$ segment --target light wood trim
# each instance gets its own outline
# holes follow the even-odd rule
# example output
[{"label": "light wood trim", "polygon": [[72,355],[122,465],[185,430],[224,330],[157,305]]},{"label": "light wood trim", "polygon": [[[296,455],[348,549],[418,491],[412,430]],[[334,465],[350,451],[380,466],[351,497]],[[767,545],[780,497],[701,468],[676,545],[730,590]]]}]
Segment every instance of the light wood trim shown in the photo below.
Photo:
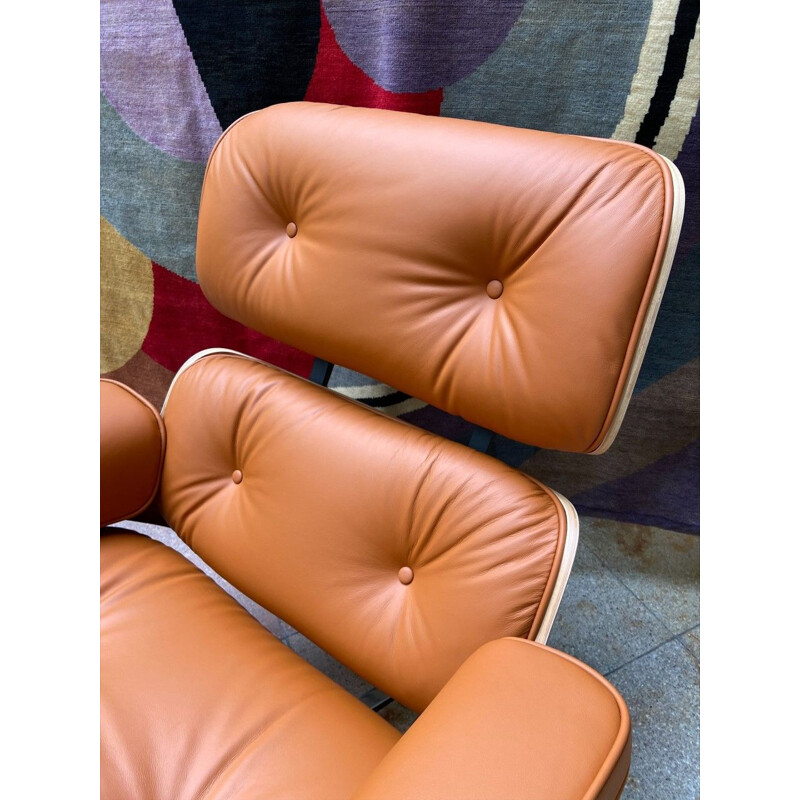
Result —
[{"label": "light wood trim", "polygon": [[548,605],[534,641],[545,645],[548,638],[565,590],[572,568],[579,540],[579,519],[576,509],[570,501],[559,493],[551,489],[553,493],[561,504],[565,513],[567,525],[563,553],[556,581]]},{"label": "light wood trim", "polygon": [[609,449],[618,433],[630,402],[666,287],[677,247],[684,213],[685,201],[685,189],[681,174],[672,162],[664,156],[659,156],[666,164],[672,177],[673,189],[673,206],[667,243],[654,292],[648,308],[620,402],[606,435],[597,447],[588,454],[592,455],[600,455]]},{"label": "light wood trim", "polygon": [[[163,415],[173,388],[181,375],[192,366],[204,357],[217,354],[225,354],[248,358],[250,357],[236,351],[226,348],[210,348],[197,352],[184,362],[175,374],[171,382],[161,408],[161,415]],[[254,358],[252,359],[264,364],[268,363]]]}]

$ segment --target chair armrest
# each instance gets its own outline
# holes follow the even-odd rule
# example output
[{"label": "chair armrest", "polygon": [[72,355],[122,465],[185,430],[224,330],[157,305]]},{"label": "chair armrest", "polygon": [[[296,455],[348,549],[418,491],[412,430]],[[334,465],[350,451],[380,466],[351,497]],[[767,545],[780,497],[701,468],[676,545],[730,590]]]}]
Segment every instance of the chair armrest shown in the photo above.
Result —
[{"label": "chair armrest", "polygon": [[166,434],[162,417],[151,404],[131,389],[115,381],[101,378],[100,385],[100,521],[101,527],[135,516],[148,507],[155,497],[159,486],[166,442]]},{"label": "chair armrest", "polygon": [[474,653],[459,669],[404,736],[381,761],[353,800],[397,800],[417,797],[434,800],[616,800],[625,782],[630,762],[630,723],[627,708],[621,696],[603,677],[574,658],[529,640],[510,638],[489,642]]}]

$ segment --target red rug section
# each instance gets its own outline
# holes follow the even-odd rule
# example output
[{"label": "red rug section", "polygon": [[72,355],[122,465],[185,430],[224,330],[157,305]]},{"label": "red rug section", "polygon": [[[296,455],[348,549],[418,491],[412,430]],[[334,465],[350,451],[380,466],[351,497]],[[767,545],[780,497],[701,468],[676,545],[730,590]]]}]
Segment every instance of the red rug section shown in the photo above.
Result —
[{"label": "red rug section", "polygon": [[209,304],[198,285],[171,272],[153,262],[154,288],[154,303],[152,320],[142,347],[144,353],[167,369],[175,371],[191,356],[201,350],[214,347],[229,348],[261,359],[307,378],[313,363],[313,356],[269,338],[225,317]]},{"label": "red rug section", "polygon": [[379,86],[347,57],[337,42],[332,28],[322,6],[320,37],[316,64],[304,98],[308,101],[333,103],[353,106],[379,108],[413,112],[439,116],[444,90],[438,89],[422,93],[398,93],[387,91]]}]

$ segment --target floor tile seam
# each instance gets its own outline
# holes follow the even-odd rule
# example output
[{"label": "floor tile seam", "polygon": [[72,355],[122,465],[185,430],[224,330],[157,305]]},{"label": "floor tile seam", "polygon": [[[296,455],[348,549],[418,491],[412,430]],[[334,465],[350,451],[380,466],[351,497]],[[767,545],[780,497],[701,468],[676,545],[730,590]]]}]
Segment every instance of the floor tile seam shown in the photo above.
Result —
[{"label": "floor tile seam", "polygon": [[[578,545],[586,548],[601,561],[599,553],[589,540],[585,537],[581,537],[579,531],[579,538]],[[583,522],[583,518],[581,518],[580,522]]]},{"label": "floor tile seam", "polygon": [[686,634],[691,633],[700,628],[700,622],[698,622],[690,628],[683,632]]},{"label": "floor tile seam", "polygon": [[696,663],[699,670],[700,664],[700,660],[699,658],[690,647],[684,640],[684,638],[687,634],[691,633],[696,630],[700,627],[698,622],[698,624],[679,635],[679,639],[680,643],[685,649]]},{"label": "floor tile seam", "polygon": [[[639,655],[603,674],[607,678],[635,662],[652,654],[658,650],[683,636],[687,633],[700,626],[696,625],[672,636],[668,639],[656,645],[647,651]],[[689,651],[688,655],[692,656],[692,660],[696,663],[699,671],[699,662]],[[687,649],[680,640],[679,643],[685,651]]]},{"label": "floor tile seam", "polygon": [[[631,595],[647,609],[649,613],[662,623],[669,632],[671,632],[669,621],[665,619],[651,607],[647,601],[641,597],[626,583],[618,572],[605,561],[599,553],[592,551],[596,556],[598,560],[605,570],[611,574]],[[694,624],[693,627],[699,626],[699,622]]]},{"label": "floor tile seam", "polygon": [[[636,601],[641,604],[648,613],[660,624],[664,627],[665,631],[668,635],[673,634],[667,622],[661,616],[654,612],[652,608],[629,587],[614,570],[610,567],[598,556],[598,560],[603,567],[612,579],[616,580]],[[661,641],[661,643],[665,643],[668,639]]]}]

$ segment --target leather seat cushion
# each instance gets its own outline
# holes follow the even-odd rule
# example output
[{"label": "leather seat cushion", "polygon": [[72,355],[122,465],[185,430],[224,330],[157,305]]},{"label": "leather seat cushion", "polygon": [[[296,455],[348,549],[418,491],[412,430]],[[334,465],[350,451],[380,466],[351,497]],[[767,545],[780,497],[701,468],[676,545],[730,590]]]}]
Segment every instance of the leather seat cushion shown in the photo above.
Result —
[{"label": "leather seat cushion", "polygon": [[399,732],[271,635],[231,598],[178,553],[143,536],[117,530],[101,536],[101,787],[103,798],[169,799],[276,798],[349,798],[398,739]]}]

